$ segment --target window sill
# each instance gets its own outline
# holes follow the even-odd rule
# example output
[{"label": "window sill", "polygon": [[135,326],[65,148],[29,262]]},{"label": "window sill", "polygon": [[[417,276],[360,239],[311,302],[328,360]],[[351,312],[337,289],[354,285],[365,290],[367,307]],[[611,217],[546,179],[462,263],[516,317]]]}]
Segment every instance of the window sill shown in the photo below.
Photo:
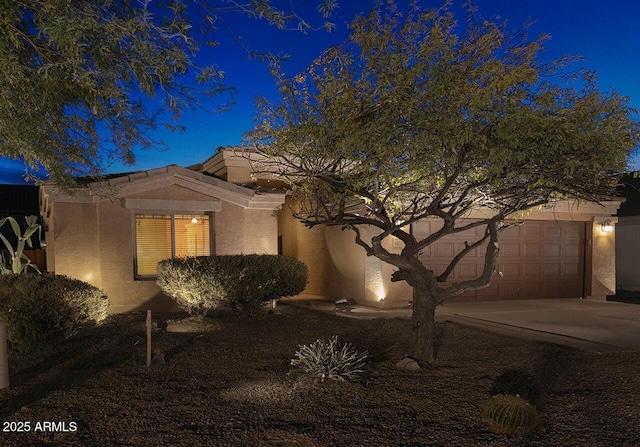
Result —
[{"label": "window sill", "polygon": [[155,281],[157,280],[157,276],[134,276],[134,281]]}]

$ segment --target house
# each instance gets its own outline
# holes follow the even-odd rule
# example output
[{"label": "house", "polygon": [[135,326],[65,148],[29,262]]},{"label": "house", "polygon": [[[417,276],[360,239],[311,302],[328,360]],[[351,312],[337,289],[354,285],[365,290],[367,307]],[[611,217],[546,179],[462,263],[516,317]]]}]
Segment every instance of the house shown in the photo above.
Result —
[{"label": "house", "polygon": [[[411,300],[411,289],[405,282],[391,283],[393,267],[365,254],[363,249],[355,244],[353,234],[336,227],[307,228],[292,217],[291,208],[297,206],[286,195],[281,182],[269,177],[255,177],[250,163],[239,152],[242,148],[219,148],[213,156],[201,164],[185,168],[173,166],[147,171],[113,176],[97,181],[87,181],[73,194],[57,193],[53,184],[44,184],[41,190],[41,210],[46,223],[47,263],[49,270],[87,281],[104,290],[111,298],[113,313],[150,308],[165,310],[172,309],[172,302],[161,293],[154,280],[155,266],[159,260],[172,256],[251,253],[280,253],[302,260],[309,267],[309,282],[301,298],[347,298],[365,306],[394,307],[407,305]],[[614,216],[621,202],[613,201],[603,204],[562,202],[521,217],[522,223],[503,232],[498,270],[490,286],[456,299],[496,299],[566,297],[604,298],[615,290],[615,271]],[[471,235],[462,233],[443,240],[424,250],[420,256],[423,262],[438,272]],[[483,252],[480,248],[458,265],[452,276],[453,281],[475,277],[481,270]],[[413,225],[410,230],[419,235],[434,231],[438,222],[426,220]],[[388,241],[388,249],[399,251],[402,243],[393,239]],[[479,218],[483,210],[478,210],[467,219]]]},{"label": "house", "polygon": [[[612,201],[604,204],[562,202],[519,218],[521,224],[509,228],[501,234],[497,271],[488,287],[461,295],[453,300],[557,298],[569,297],[576,298],[604,299],[615,290],[615,247],[614,232],[615,214],[620,202]],[[393,283],[390,279],[394,267],[375,258],[366,256],[363,249],[355,244],[353,234],[336,227],[320,227],[308,230],[288,214],[282,212],[280,220],[283,254],[293,256],[308,264],[310,271],[310,283],[304,293],[313,296],[351,299],[363,305],[385,308],[405,306],[412,300],[412,290],[405,282]],[[468,231],[447,237],[424,249],[420,255],[421,262],[440,274],[456,254],[469,242],[480,239],[485,228],[481,226]],[[480,275],[484,264],[484,250],[480,247],[467,255],[449,277],[450,282],[473,279]],[[412,225],[411,231],[418,237],[437,231],[440,222],[433,220],[424,220]],[[391,237],[386,248],[398,254],[403,246],[399,240]],[[468,217],[469,221],[480,216],[483,211],[479,210]],[[368,235],[363,232],[363,240]]]},{"label": "house", "polygon": [[164,295],[155,282],[157,262],[167,258],[189,255],[232,254],[248,253],[277,254],[278,211],[284,202],[284,191],[262,189],[255,186],[241,186],[196,170],[175,166],[168,166],[158,169],[114,176],[97,181],[84,180],[84,184],[71,194],[57,191],[54,184],[46,183],[41,187],[41,211],[45,220],[48,270],[86,281],[103,290],[110,297],[112,313],[146,309],[175,310],[173,301]]},{"label": "house", "polygon": [[617,213],[618,221],[616,228],[616,280],[618,291],[640,292],[640,258],[638,254],[640,249],[640,171],[635,171],[626,175],[622,180],[619,194],[626,199]]},{"label": "house", "polygon": [[[567,201],[534,211],[519,218],[522,224],[511,227],[501,234],[498,270],[489,287],[462,295],[457,300],[579,297],[604,300],[615,288],[615,214],[621,202],[613,200],[602,204],[571,202]],[[412,289],[404,282],[392,283],[390,279],[394,267],[375,258],[366,256],[363,249],[355,244],[353,233],[337,227],[319,227],[308,229],[292,217],[290,210],[295,205],[288,196],[279,218],[280,253],[294,257],[306,263],[309,268],[309,282],[301,297],[308,298],[346,298],[364,305],[379,307],[395,307],[407,305],[412,299]],[[420,253],[422,262],[439,273],[444,269],[455,254],[469,241],[479,239],[485,228],[477,227],[474,234],[462,233],[447,237]],[[225,175],[224,166],[233,166],[237,181],[248,181],[251,177],[251,165],[233,149],[219,152],[206,164],[205,171],[218,176]],[[480,274],[484,261],[484,251],[480,248],[467,256],[456,268],[449,281],[472,279]],[[412,225],[411,230],[417,237],[437,230],[438,221],[425,220]],[[398,252],[402,249],[402,243],[394,238],[389,238],[387,249]],[[481,217],[483,210],[476,210],[468,219]]]}]

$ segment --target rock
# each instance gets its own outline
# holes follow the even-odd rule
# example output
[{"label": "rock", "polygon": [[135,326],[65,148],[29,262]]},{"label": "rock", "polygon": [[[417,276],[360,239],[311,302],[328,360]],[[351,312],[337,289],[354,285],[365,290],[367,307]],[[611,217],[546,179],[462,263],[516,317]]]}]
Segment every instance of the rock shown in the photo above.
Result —
[{"label": "rock", "polygon": [[416,371],[420,370],[420,366],[416,360],[410,357],[405,357],[405,358],[399,361],[396,365],[397,368],[402,369],[409,371]]}]

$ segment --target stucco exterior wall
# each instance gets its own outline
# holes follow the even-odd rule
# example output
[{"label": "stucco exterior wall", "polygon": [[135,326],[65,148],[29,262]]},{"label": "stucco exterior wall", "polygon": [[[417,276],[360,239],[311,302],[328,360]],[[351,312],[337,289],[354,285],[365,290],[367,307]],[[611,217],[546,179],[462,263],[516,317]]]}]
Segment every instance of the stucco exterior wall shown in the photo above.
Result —
[{"label": "stucco exterior wall", "polygon": [[52,264],[55,268],[55,272],[85,281],[97,287],[101,287],[100,254],[100,246],[98,242],[99,229],[98,224],[98,211],[95,204],[80,204],[56,203],[51,216],[49,231],[53,233],[55,252],[55,258]]},{"label": "stucco exterior wall", "polygon": [[[52,259],[48,266],[55,267],[55,272],[86,281],[103,290],[110,298],[110,312],[115,313],[151,309],[159,311],[174,311],[178,309],[173,300],[163,294],[153,279],[135,279],[134,265],[135,251],[135,213],[187,213],[210,209],[216,210],[207,214],[211,215],[214,234],[212,252],[216,254],[276,254],[278,249],[277,237],[278,233],[277,212],[272,209],[252,209],[215,199],[210,196],[176,185],[172,185],[117,198],[89,203],[67,202],[55,202],[49,216],[49,230],[47,236],[50,242],[48,256]],[[144,208],[137,209],[138,204]],[[191,205],[194,209],[187,209]]]},{"label": "stucco exterior wall", "polygon": [[215,253],[219,255],[242,254],[277,254],[278,247],[277,243],[278,225],[277,212],[273,210],[258,210],[246,209],[230,203],[222,202],[220,212],[214,213],[214,237]]},{"label": "stucco exterior wall", "polygon": [[211,197],[194,191],[190,189],[176,185],[172,185],[165,187],[159,188],[135,194],[132,194],[127,197],[142,199],[147,199],[170,200],[179,202],[186,200],[195,200],[206,201],[211,200]]},{"label": "stucco exterior wall", "polygon": [[266,254],[278,254],[278,215],[277,211],[271,210],[260,210],[244,209],[244,247],[245,253]]},{"label": "stucco exterior wall", "polygon": [[306,288],[298,297],[302,298],[322,298],[326,296],[326,289],[329,281],[328,256],[324,228],[320,227],[309,229],[292,216],[291,201],[288,196],[278,217],[278,234],[282,239],[282,254],[295,258],[307,265],[308,271],[308,280]]},{"label": "stucco exterior wall", "polygon": [[245,252],[244,235],[245,216],[242,207],[224,202],[221,205],[221,211],[214,214],[214,249],[216,254],[221,255],[241,254]]},{"label": "stucco exterior wall", "polygon": [[152,308],[159,311],[167,311],[176,310],[176,306],[170,298],[164,295],[154,281],[144,281],[134,280],[133,210],[123,208],[119,202],[106,201],[92,204],[80,204],[56,203],[50,222],[53,227],[55,252],[49,248],[49,253],[54,259],[55,273],[65,275],[85,281],[101,289],[110,297],[110,314]]},{"label": "stucco exterior wall", "polygon": [[[354,234],[349,231],[343,231],[338,227],[320,227],[310,230],[284,216],[281,220],[281,230],[283,238],[283,253],[297,258],[308,264],[310,271],[310,283],[302,296],[319,296],[331,299],[344,298],[351,299],[362,305],[381,307],[395,307],[404,306],[412,300],[412,288],[405,282],[391,282],[390,278],[396,268],[373,257],[367,257],[363,248],[354,243]],[[601,226],[606,219],[615,223],[616,218],[609,216],[595,217],[591,216],[592,221],[587,223],[585,215],[574,221],[583,222],[586,227],[586,238],[584,247],[580,245],[568,247],[575,250],[580,259],[577,265],[578,270],[584,268],[584,276],[579,270],[580,281],[579,285],[580,291],[576,296],[581,295],[583,289],[587,298],[596,299],[604,299],[615,292],[616,260],[615,233],[602,233]],[[386,248],[393,252],[399,252],[403,246],[401,242],[388,238]],[[526,218],[544,221],[551,220],[547,214],[536,212]],[[376,230],[362,228],[362,240],[369,240]],[[584,226],[575,226],[579,231],[584,232]]]},{"label": "stucco exterior wall", "polygon": [[[327,297],[332,299],[343,298],[356,301],[361,304],[365,304],[365,289],[366,268],[368,259],[363,248],[354,243],[354,234],[350,231],[344,231],[337,227],[326,227],[325,232],[325,238],[328,255],[329,266],[328,270],[330,279],[327,284],[326,289]],[[367,231],[363,230],[363,238],[366,238]]]},{"label": "stucco exterior wall", "polygon": [[98,203],[100,256],[100,266],[102,281],[102,289],[110,298],[110,312],[115,313],[151,309],[159,311],[167,311],[178,310],[173,300],[162,293],[160,289],[153,280],[134,280],[134,255],[135,251],[134,236],[134,210],[123,208],[119,202],[106,201]]},{"label": "stucco exterior wall", "polygon": [[[396,268],[373,257],[367,257],[364,249],[355,243],[355,234],[351,231],[335,227],[320,226],[309,229],[292,217],[289,208],[285,205],[280,218],[280,233],[282,237],[283,254],[294,257],[306,264],[309,270],[308,285],[299,298],[327,298],[333,300],[344,298],[362,305],[378,307],[395,307],[405,305],[412,299],[412,288],[404,282],[391,283],[390,278]],[[365,240],[376,233],[375,228],[362,228],[362,235]],[[397,251],[398,247],[388,246],[390,250]],[[394,243],[389,239],[389,245]]]},{"label": "stucco exterior wall", "polygon": [[617,287],[630,291],[640,291],[640,216],[629,216],[625,217],[620,217],[618,223],[615,227],[616,272],[616,283]]},{"label": "stucco exterior wall", "polygon": [[[605,300],[607,295],[615,294],[616,286],[616,225],[613,226],[613,231],[608,233],[601,230],[604,219],[595,218],[592,223],[587,225],[587,252],[590,252],[590,267],[587,271],[586,280],[586,284],[587,298],[601,300]],[[614,221],[618,219],[610,218],[609,221]]]}]

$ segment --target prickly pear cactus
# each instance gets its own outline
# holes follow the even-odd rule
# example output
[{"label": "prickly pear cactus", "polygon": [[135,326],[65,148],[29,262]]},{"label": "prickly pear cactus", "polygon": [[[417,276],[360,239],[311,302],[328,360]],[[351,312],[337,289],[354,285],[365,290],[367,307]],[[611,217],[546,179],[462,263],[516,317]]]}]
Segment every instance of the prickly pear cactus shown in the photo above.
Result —
[{"label": "prickly pear cactus", "polygon": [[536,408],[530,403],[518,396],[499,394],[490,398],[482,408],[482,416],[483,420],[492,432],[515,435],[521,435],[531,432],[535,427],[538,421],[538,416]]}]

